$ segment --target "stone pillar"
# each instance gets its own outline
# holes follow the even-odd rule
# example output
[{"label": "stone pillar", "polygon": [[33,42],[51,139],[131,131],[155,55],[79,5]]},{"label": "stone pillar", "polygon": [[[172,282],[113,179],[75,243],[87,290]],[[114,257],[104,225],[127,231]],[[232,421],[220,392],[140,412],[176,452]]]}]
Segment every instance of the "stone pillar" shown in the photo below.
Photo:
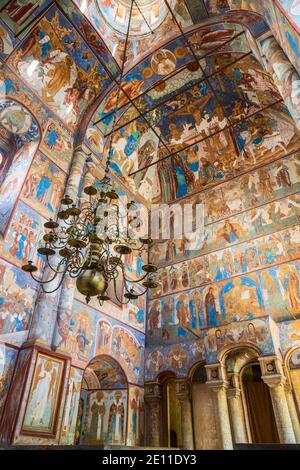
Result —
[{"label": "stone pillar", "polygon": [[281,443],[295,443],[296,441],[292,422],[286,397],[285,388],[286,379],[283,372],[281,359],[277,356],[270,356],[266,357],[260,357],[259,359],[262,372],[262,380],[267,384],[270,389],[270,391],[273,407],[279,437]]},{"label": "stone pillar", "polygon": [[181,407],[181,424],[182,436],[183,448],[187,450],[194,450],[194,444],[193,421],[192,415],[191,392],[191,388],[189,383],[185,380],[177,380],[175,382],[176,398],[180,401]]},{"label": "stone pillar", "polygon": [[[67,274],[61,286],[61,288],[54,331],[52,345],[53,349],[63,351],[64,349],[63,344],[64,333],[69,324],[71,318],[74,298],[76,287],[76,279],[70,278]],[[86,167],[83,179],[82,189],[87,186],[94,184],[94,178],[92,175],[92,171],[96,164],[90,159],[85,160],[87,155],[83,154],[84,160],[80,160],[80,165],[84,165],[86,161]],[[76,202],[79,196],[79,202],[81,208],[88,200],[88,196],[83,192],[79,195],[75,191],[75,184],[79,188],[80,178],[84,170],[84,166],[82,166],[80,176],[77,170],[77,178],[74,177],[73,182],[73,188],[70,188],[70,192],[65,192]],[[79,169],[79,164],[77,168]]]},{"label": "stone pillar", "polygon": [[161,410],[162,402],[161,386],[157,383],[146,383],[145,386],[144,399],[147,406],[146,408],[147,416],[146,422],[147,424],[146,437],[147,445],[150,447],[161,447],[161,422],[162,414]]},{"label": "stone pillar", "polygon": [[[36,343],[37,342],[49,347],[51,345],[55,326],[58,305],[61,288],[51,293],[44,293],[42,289],[40,288],[36,303],[28,338],[28,342]],[[65,194],[69,195],[74,201],[76,204],[81,177],[82,176],[86,159],[86,154],[80,149],[74,152],[69,174],[65,190]],[[43,275],[43,281],[53,278],[53,272],[50,268],[46,266]],[[48,291],[54,290],[57,285],[58,285],[59,279],[55,279],[52,283],[46,284],[45,289]],[[56,260],[61,259],[58,255],[50,258],[52,265],[56,267]]]},{"label": "stone pillar", "polygon": [[231,377],[232,386],[230,386],[227,391],[227,395],[230,414],[233,432],[234,442],[237,443],[247,443],[248,441],[245,424],[244,414],[243,409],[241,397],[241,391],[239,385],[238,376],[235,375]]},{"label": "stone pillar", "polygon": [[271,75],[279,91],[283,98],[286,105],[298,128],[300,129],[300,76],[278,43],[274,36],[272,35],[260,40],[260,45],[266,69]]},{"label": "stone pillar", "polygon": [[287,380],[286,384],[285,389],[287,403],[292,423],[296,441],[298,443],[300,443],[300,426],[299,419],[293,394],[291,385]]},{"label": "stone pillar", "polygon": [[227,397],[228,382],[226,379],[226,371],[224,365],[217,363],[219,364],[206,365],[207,374],[208,380],[206,383],[212,390],[215,394],[216,408],[218,423],[221,445],[222,449],[227,450],[232,450],[233,448],[232,435],[229,414],[228,408]]}]

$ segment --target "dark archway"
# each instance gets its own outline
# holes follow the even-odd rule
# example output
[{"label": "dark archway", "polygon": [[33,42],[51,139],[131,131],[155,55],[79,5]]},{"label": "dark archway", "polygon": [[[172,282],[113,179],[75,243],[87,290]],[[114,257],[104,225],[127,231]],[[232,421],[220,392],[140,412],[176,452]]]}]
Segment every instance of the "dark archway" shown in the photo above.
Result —
[{"label": "dark archway", "polygon": [[246,404],[247,411],[252,443],[280,443],[271,398],[269,388],[263,381],[261,377],[261,370],[259,364],[248,364],[243,370],[241,374],[241,379],[244,397]]}]

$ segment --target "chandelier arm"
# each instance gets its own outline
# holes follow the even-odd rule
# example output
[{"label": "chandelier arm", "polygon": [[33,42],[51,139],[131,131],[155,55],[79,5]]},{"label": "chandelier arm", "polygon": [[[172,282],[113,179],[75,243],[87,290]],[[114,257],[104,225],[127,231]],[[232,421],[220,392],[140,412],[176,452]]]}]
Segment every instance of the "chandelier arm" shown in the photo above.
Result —
[{"label": "chandelier arm", "polygon": [[56,269],[54,269],[51,265],[49,260],[49,256],[47,254],[46,257],[47,267],[48,267],[54,272],[57,274],[61,274],[64,272],[62,271],[58,271],[60,270],[60,266],[65,262],[65,258],[62,258],[62,259],[58,264]]},{"label": "chandelier arm", "polygon": [[42,289],[44,293],[50,294],[55,292],[56,291],[60,288],[62,284],[64,279],[67,272],[67,267],[61,276],[61,278],[58,284],[55,288],[56,289],[54,289],[50,291],[45,290],[43,285],[42,284]]},{"label": "chandelier arm", "polygon": [[40,280],[39,279],[34,277],[34,275],[30,272],[31,277],[37,282],[41,285],[50,283],[51,282],[56,278],[58,274],[63,274],[61,273],[53,271],[55,272],[54,276],[50,279],[46,281]]},{"label": "chandelier arm", "polygon": [[[130,299],[127,299],[124,303],[123,299],[119,299],[117,292],[116,283],[116,279],[114,279],[114,293],[117,300],[121,305],[127,305],[130,301]],[[125,282],[125,287],[127,291],[128,293],[129,291],[127,289],[126,284]]]}]

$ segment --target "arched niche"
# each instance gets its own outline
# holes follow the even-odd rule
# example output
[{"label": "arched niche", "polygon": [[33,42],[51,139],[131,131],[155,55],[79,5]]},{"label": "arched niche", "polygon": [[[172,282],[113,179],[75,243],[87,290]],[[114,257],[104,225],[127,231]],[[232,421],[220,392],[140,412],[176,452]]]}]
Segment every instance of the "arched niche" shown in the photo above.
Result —
[{"label": "arched niche", "polygon": [[98,355],[88,365],[84,373],[79,408],[78,420],[77,443],[86,444],[106,444],[125,445],[127,432],[128,408],[128,381],[125,373],[118,361],[108,355]]},{"label": "arched niche", "polygon": [[0,237],[4,237],[10,219],[15,205],[35,154],[38,148],[41,137],[41,131],[38,123],[29,110],[20,103],[11,99],[5,98],[0,100],[0,203]]}]

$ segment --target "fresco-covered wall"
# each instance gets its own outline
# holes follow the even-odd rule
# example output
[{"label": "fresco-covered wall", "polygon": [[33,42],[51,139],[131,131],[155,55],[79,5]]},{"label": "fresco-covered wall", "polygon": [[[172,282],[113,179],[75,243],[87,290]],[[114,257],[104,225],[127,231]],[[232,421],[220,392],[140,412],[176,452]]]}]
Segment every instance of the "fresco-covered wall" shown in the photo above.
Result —
[{"label": "fresco-covered wall", "polygon": [[[92,38],[93,31],[71,4],[65,5],[69,12],[68,20],[59,7],[51,7],[25,37],[23,33],[14,37],[26,24],[31,15],[40,13],[40,6],[46,7],[51,2],[40,2],[36,8],[24,5],[16,10],[8,5],[1,14],[1,34],[0,47],[2,63],[0,69],[1,179],[0,194],[0,326],[1,360],[0,374],[1,386],[0,408],[1,432],[3,442],[31,443],[36,442],[74,444],[82,381],[84,370],[93,357],[104,352],[116,358],[124,369],[130,384],[131,399],[128,414],[129,438],[132,442],[141,441],[142,427],[133,423],[136,419],[134,387],[138,390],[138,410],[142,408],[143,362],[145,322],[145,299],[140,299],[123,307],[116,301],[101,308],[97,304],[88,307],[77,292],[71,315],[57,330],[56,353],[51,350],[52,337],[47,345],[50,351],[37,349],[28,343],[36,324],[40,306],[35,302],[40,295],[38,286],[20,267],[30,259],[36,264],[41,276],[43,272],[43,258],[36,251],[43,242],[44,224],[50,217],[55,217],[69,177],[74,158],[74,141],[80,120],[84,112],[94,99],[106,90],[110,83],[109,73],[101,65],[106,47],[95,50],[93,44],[82,39],[79,30]],[[127,259],[128,276],[140,271],[139,260]],[[106,64],[114,74],[117,70],[114,60],[107,53]],[[87,168],[85,164],[78,176],[81,183],[75,190],[80,193]],[[116,182],[120,196],[126,197],[127,188]],[[46,322],[54,323],[58,305]],[[99,148],[96,146],[95,159],[95,163],[99,163]],[[23,377],[13,377],[14,366]],[[17,417],[12,411],[12,399],[15,403]],[[85,148],[86,155],[91,149]],[[24,346],[28,347],[26,356]]]},{"label": "fresco-covered wall", "polygon": [[[146,299],[141,298],[122,307],[116,299],[102,307],[92,301],[88,306],[69,280],[54,298],[43,299],[36,283],[20,269],[29,258],[43,274],[43,260],[37,250],[42,242],[45,221],[56,214],[67,184],[79,199],[87,172],[91,182],[100,179],[107,147],[104,136],[111,131],[117,93],[112,83],[118,75],[124,47],[122,37],[99,21],[99,4],[108,21],[112,17],[104,2],[89,2],[89,10],[84,12],[81,0],[53,6],[48,0],[26,4],[12,0],[1,10],[0,31],[0,425],[2,442],[21,444],[73,444],[83,438],[88,442],[101,441],[142,445],[145,433],[144,380],[155,380],[160,371],[171,370],[179,377],[186,377],[190,367],[198,361],[215,362],[219,351],[227,345],[248,342],[255,344],[266,355],[281,351],[285,354],[298,343],[299,287],[299,134],[278,90],[247,43],[244,25],[253,36],[252,43],[268,29],[263,18],[254,12],[230,12],[229,7],[249,10],[250,2],[199,2],[196,13],[191,2],[174,1],[170,3],[176,20],[164,9],[157,12],[155,1],[151,13],[155,27],[152,51],[140,23],[135,25],[137,34],[130,39],[127,68],[122,84],[128,95],[120,97],[111,168],[118,196],[144,202],[205,202],[205,244],[190,236],[184,241],[155,244],[153,258],[160,266],[160,285],[149,300],[147,327],[147,349],[145,355]],[[93,360],[104,354],[118,362],[126,377],[126,388],[81,387]],[[271,10],[265,1],[264,15],[275,32],[275,24],[283,24],[277,39],[296,68],[298,47],[290,24],[280,9]],[[141,273],[141,259],[127,257],[127,276]],[[180,32],[180,27],[187,28],[195,56],[191,52]],[[149,130],[141,113],[146,109],[154,130]],[[200,19],[206,20],[200,29],[192,26]],[[74,160],[79,154],[82,164],[74,169]],[[170,149],[173,157],[167,158],[163,143]],[[84,161],[88,153],[92,162],[90,166]],[[103,437],[96,435],[103,424]],[[297,356],[291,361],[296,371]],[[215,13],[221,15],[216,25]],[[298,371],[292,372],[298,382]]]}]

